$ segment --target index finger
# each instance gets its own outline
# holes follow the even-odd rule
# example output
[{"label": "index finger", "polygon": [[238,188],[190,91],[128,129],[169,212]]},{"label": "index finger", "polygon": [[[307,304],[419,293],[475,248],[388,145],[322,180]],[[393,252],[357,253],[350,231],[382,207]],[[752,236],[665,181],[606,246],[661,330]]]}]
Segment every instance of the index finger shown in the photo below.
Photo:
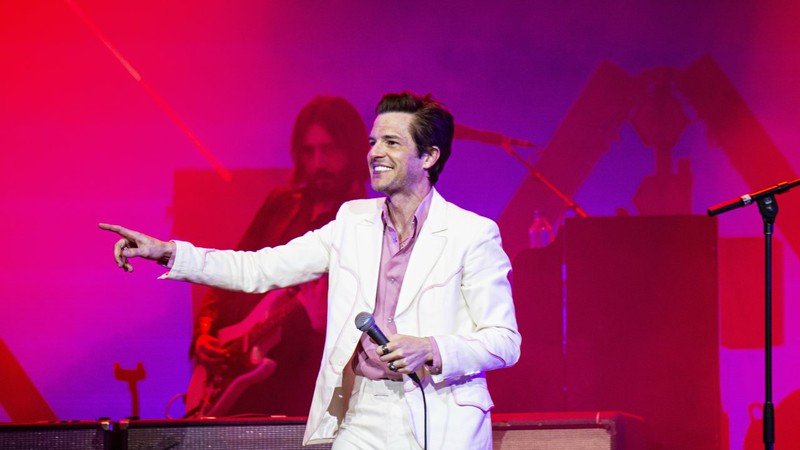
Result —
[{"label": "index finger", "polygon": [[117,234],[128,239],[134,239],[140,234],[136,232],[123,227],[118,225],[102,223],[99,223],[98,226],[101,229],[117,233]]}]

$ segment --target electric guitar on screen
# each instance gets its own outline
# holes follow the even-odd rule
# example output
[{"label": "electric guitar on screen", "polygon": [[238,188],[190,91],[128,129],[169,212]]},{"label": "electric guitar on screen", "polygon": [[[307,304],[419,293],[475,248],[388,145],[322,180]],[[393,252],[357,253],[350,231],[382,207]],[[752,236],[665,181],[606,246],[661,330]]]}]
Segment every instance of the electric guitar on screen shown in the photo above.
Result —
[{"label": "electric guitar on screen", "polygon": [[196,364],[186,394],[186,412],[183,418],[219,417],[225,416],[247,388],[264,380],[273,374],[277,367],[277,363],[266,356],[281,340],[281,325],[285,318],[298,308],[302,307],[299,287],[290,287],[269,292],[241,322],[219,330],[218,337],[222,349],[227,352],[223,364],[212,367]]}]

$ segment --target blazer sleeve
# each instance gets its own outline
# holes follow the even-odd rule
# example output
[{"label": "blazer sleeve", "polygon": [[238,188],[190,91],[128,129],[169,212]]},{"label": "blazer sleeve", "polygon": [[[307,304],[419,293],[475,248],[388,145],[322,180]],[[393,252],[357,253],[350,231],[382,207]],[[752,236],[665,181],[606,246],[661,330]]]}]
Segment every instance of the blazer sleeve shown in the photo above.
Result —
[{"label": "blazer sleeve", "polygon": [[478,237],[471,240],[464,257],[461,284],[461,295],[469,316],[474,324],[471,332],[434,336],[441,355],[442,365],[442,373],[433,375],[434,382],[478,374],[490,370],[511,366],[517,362],[520,356],[521,335],[518,331],[508,275],[511,268],[509,259],[502,249],[498,226],[493,222],[485,218],[482,222],[484,231],[471,235]]},{"label": "blazer sleeve", "polygon": [[224,289],[252,293],[263,293],[270,290],[294,285],[319,278],[328,271],[332,235],[336,225],[334,221],[317,230],[311,231],[281,246],[269,247],[256,251],[241,251],[209,249],[196,247],[187,242],[176,241],[176,254],[175,261],[170,271],[160,278],[191,282]]}]

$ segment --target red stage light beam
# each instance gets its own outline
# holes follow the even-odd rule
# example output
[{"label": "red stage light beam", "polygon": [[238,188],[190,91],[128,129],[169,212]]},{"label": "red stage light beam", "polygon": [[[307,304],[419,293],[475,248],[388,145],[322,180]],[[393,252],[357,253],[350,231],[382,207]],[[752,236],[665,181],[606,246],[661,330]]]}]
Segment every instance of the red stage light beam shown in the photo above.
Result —
[{"label": "red stage light beam", "polygon": [[71,0],[65,0],[66,3],[91,31],[105,46],[125,69],[140,85],[170,119],[184,134],[200,153],[212,166],[222,179],[226,181],[231,181],[233,177],[231,172],[222,165],[209,148],[206,147],[174,110],[158,93],[111,43],[90,18]]}]

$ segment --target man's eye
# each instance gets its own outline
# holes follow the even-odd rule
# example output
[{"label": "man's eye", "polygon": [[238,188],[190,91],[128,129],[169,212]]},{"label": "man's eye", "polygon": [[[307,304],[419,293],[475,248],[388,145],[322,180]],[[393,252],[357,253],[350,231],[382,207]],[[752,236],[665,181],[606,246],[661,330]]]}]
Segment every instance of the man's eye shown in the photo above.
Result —
[{"label": "man's eye", "polygon": [[388,142],[387,140],[387,145],[391,146],[395,146],[399,144],[398,143],[397,141],[389,140]]}]

